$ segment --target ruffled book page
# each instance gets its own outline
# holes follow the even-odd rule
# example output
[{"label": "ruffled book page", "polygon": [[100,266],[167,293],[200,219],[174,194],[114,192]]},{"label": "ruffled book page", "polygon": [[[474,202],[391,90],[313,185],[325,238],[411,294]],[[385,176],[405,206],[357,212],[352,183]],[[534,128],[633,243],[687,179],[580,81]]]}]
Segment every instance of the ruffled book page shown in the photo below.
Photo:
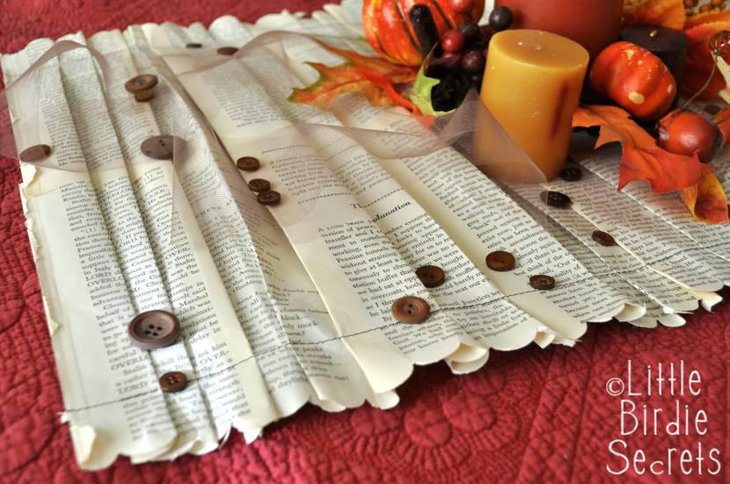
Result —
[{"label": "ruffled book page", "polygon": [[[263,17],[253,26],[225,16],[209,25],[144,24],[85,37],[81,32],[62,38],[86,46],[62,52],[37,68],[22,89],[7,89],[17,149],[42,141],[54,148],[48,164],[21,163],[21,192],[66,408],[63,418],[69,424],[78,463],[84,469],[102,469],[123,455],[138,463],[212,452],[236,429],[252,442],[270,424],[310,403],[331,412],[368,404],[385,410],[398,404],[397,387],[410,377],[414,366],[445,361],[455,374],[476,371],[487,363],[491,350],[512,351],[534,343],[575,345],[591,323],[682,326],[685,314],[720,302],[717,291],[730,282],[730,226],[699,225],[674,195],[656,196],[637,183],[617,193],[618,157],[615,151],[576,150],[574,158],[584,174],[580,181],[517,185],[487,178],[460,149],[448,146],[407,158],[383,157],[382,152],[418,152],[419,145],[410,138],[366,136],[382,145],[364,143],[351,133],[417,132],[422,127],[401,109],[373,109],[361,95],[343,95],[330,111],[286,101],[293,88],[307,86],[318,78],[311,61],[335,66],[344,60],[322,48],[311,36],[339,42],[338,47],[373,55],[362,37],[359,0],[346,1],[309,16],[285,13]],[[131,345],[126,328],[137,313],[161,309],[174,313],[181,322],[179,341],[151,352]],[[0,57],[7,87],[22,75],[55,41],[40,38],[18,53]],[[417,296],[428,303],[431,315],[421,324],[404,324],[393,318],[392,303],[403,296]],[[172,161],[151,159],[142,153],[141,143],[155,135],[172,135],[182,142]],[[123,85],[137,74],[154,74],[159,81],[149,102],[136,102]],[[246,183],[265,178],[282,197],[278,206],[261,205]],[[179,393],[163,393],[158,379],[168,371],[184,372],[189,384]],[[444,284],[427,289],[415,273],[427,264],[441,267],[447,275]],[[517,261],[512,271],[490,270],[484,257],[497,250],[509,251]],[[544,189],[568,193],[573,203],[567,208],[548,207],[539,200]],[[553,290],[537,290],[528,283],[534,274],[550,274],[557,282]],[[238,170],[235,161],[250,155],[262,162],[256,172]],[[592,240],[595,229],[612,234],[618,245],[606,247]],[[228,60],[218,52],[221,47],[244,48]],[[730,189],[727,167],[718,177]]]}]

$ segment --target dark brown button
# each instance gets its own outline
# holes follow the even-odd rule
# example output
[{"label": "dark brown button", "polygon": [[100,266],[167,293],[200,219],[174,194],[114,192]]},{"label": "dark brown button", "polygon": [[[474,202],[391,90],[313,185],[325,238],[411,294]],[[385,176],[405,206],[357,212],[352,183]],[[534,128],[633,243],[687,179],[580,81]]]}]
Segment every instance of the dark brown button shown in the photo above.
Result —
[{"label": "dark brown button", "polygon": [[183,372],[175,371],[164,373],[159,379],[159,383],[163,392],[168,393],[175,393],[184,390],[187,386],[188,380],[186,375]]},{"label": "dark brown button", "polygon": [[236,162],[238,169],[245,171],[252,172],[258,170],[260,166],[260,162],[257,158],[249,156],[245,156],[238,159]]},{"label": "dark brown button", "polygon": [[542,202],[549,206],[559,208],[563,208],[568,207],[571,203],[570,197],[562,193],[555,191],[544,191],[540,193],[540,198]]},{"label": "dark brown button", "polygon": [[555,280],[553,277],[546,275],[535,275],[530,277],[529,285],[538,290],[549,290],[555,288]]},{"label": "dark brown button", "polygon": [[134,92],[134,96],[136,101],[139,102],[147,102],[154,98],[155,93],[155,89],[149,89],[145,90],[142,90]]},{"label": "dark brown button", "polygon": [[160,348],[172,345],[178,340],[180,332],[180,325],[178,320],[174,314],[163,310],[153,310],[138,314],[130,323],[128,329],[129,335],[132,343],[141,348],[147,350]]},{"label": "dark brown button", "polygon": [[416,274],[425,287],[430,288],[434,288],[442,285],[445,281],[445,271],[439,267],[432,265],[427,265],[421,267],[416,270]]},{"label": "dark brown button", "polygon": [[264,192],[269,191],[271,187],[270,182],[264,179],[257,178],[249,181],[248,184],[249,189],[255,192]]},{"label": "dark brown button", "polygon": [[488,254],[486,258],[486,265],[492,270],[501,272],[513,270],[515,266],[515,257],[511,253],[504,251],[495,251]]},{"label": "dark brown button", "polygon": [[198,49],[203,47],[204,46],[200,43],[187,43],[186,46],[186,48],[194,49]]},{"label": "dark brown button", "polygon": [[221,47],[217,49],[217,53],[220,55],[224,55],[229,56],[233,55],[238,52],[238,48],[229,46],[224,46],[226,47]]},{"label": "dark brown button", "polygon": [[145,91],[153,88],[158,84],[158,79],[155,75],[144,74],[143,75],[139,75],[132,78],[127,81],[124,86],[127,91],[131,93],[135,93],[141,91]]},{"label": "dark brown button", "polygon": [[559,176],[566,181],[576,181],[580,180],[582,176],[582,172],[580,168],[574,167],[567,167],[562,169]]},{"label": "dark brown button", "polygon": [[599,230],[595,230],[592,234],[592,239],[596,242],[603,246],[615,246],[616,242],[613,236],[608,233]]},{"label": "dark brown button", "polygon": [[52,150],[50,146],[43,144],[37,144],[29,147],[22,151],[19,155],[20,160],[26,162],[37,162],[42,160],[46,158],[51,154]]},{"label": "dark brown button", "polygon": [[392,305],[391,310],[394,317],[397,321],[409,324],[418,324],[426,320],[430,314],[430,306],[424,299],[413,296],[407,296],[396,300]]},{"label": "dark brown button", "polygon": [[182,147],[182,140],[170,135],[161,135],[148,138],[141,144],[141,149],[142,153],[151,158],[161,160],[173,160],[174,151]]},{"label": "dark brown button", "polygon": [[276,205],[280,202],[281,196],[278,192],[270,190],[262,192],[257,195],[257,201],[262,204],[271,206]]}]

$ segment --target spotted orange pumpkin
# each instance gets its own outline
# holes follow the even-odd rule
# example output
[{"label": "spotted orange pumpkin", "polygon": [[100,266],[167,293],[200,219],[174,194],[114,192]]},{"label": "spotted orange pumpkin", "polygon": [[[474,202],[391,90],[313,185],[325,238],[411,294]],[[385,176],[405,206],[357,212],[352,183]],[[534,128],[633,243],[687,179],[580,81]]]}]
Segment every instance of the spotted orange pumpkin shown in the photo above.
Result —
[{"label": "spotted orange pumpkin", "polygon": [[631,42],[621,41],[610,45],[596,57],[590,75],[590,85],[596,93],[609,98],[637,118],[643,120],[654,120],[667,113],[677,93],[676,82],[666,65],[656,56],[647,50]]},{"label": "spotted orange pumpkin", "polygon": [[428,6],[430,10],[440,37],[446,31],[456,27],[461,23],[469,19],[476,21],[481,17],[484,9],[484,0],[475,0],[473,9],[467,14],[460,14],[453,11],[449,5],[449,0],[365,0],[363,5],[362,16],[365,35],[372,48],[382,57],[393,63],[414,66],[421,65],[422,59],[416,35],[408,19],[408,14],[414,5],[421,4]]}]

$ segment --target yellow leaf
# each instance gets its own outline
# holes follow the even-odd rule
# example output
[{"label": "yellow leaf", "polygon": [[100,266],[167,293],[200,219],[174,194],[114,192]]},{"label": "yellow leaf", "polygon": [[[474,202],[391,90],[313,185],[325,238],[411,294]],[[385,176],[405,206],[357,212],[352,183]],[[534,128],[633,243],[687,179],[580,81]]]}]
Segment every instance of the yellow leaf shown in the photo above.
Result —
[{"label": "yellow leaf", "polygon": [[728,222],[729,218],[728,209],[728,203],[725,192],[717,177],[710,171],[704,173],[699,183],[694,186],[681,190],[680,193],[682,200],[697,220],[715,224]]}]

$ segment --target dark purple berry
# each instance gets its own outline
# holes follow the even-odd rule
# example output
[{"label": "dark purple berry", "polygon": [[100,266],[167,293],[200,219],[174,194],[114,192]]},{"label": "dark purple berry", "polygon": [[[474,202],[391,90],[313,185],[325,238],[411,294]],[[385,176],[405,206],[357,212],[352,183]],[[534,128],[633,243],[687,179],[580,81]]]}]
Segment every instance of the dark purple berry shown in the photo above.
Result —
[{"label": "dark purple berry", "polygon": [[475,23],[471,21],[467,21],[459,25],[458,29],[462,34],[464,38],[465,46],[468,48],[472,46],[480,41],[482,36],[479,26]]},{"label": "dark purple berry", "polygon": [[470,50],[464,54],[461,60],[461,66],[463,70],[470,74],[480,74],[484,71],[485,63],[485,58],[482,52],[477,50]]},{"label": "dark purple berry", "polygon": [[501,6],[496,8],[490,13],[489,20],[489,24],[493,30],[497,32],[502,31],[508,29],[511,25],[513,21],[513,14],[510,8],[505,6]]},{"label": "dark purple berry", "polygon": [[462,54],[447,54],[441,57],[432,57],[426,71],[426,75],[431,78],[442,79],[451,72],[459,68],[461,64]]}]

